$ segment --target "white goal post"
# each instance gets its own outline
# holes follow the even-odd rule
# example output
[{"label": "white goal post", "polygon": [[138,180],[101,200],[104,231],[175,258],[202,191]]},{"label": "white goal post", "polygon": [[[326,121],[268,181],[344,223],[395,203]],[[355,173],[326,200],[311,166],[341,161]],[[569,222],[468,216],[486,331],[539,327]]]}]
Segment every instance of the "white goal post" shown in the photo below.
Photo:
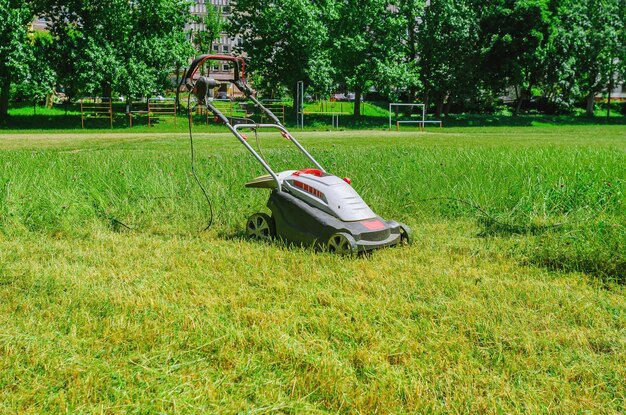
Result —
[{"label": "white goal post", "polygon": [[397,112],[399,107],[410,107],[411,109],[415,107],[421,108],[422,112],[421,120],[400,120],[396,118],[396,128],[398,131],[401,124],[418,124],[421,130],[423,130],[426,123],[432,123],[436,124],[438,123],[441,128],[442,126],[442,121],[438,120],[426,121],[426,111],[425,104],[411,103],[389,103],[389,132],[392,128],[392,120],[394,112],[394,107]]}]

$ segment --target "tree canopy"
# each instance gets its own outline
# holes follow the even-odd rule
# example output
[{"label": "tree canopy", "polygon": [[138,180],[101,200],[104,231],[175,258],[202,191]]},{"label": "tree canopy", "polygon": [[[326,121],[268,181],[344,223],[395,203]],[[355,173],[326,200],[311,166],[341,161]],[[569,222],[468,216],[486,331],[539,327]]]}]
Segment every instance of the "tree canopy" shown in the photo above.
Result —
[{"label": "tree canopy", "polygon": [[411,101],[418,98],[427,103],[434,102],[436,112],[440,113],[454,102],[493,101],[503,95],[514,94],[516,114],[533,95],[542,94],[563,109],[576,100],[587,98],[589,115],[593,115],[593,98],[600,92],[615,85],[623,76],[626,58],[625,45],[626,2],[622,0],[461,0],[452,2],[440,0],[365,0],[238,0],[235,4],[235,13],[230,33],[243,39],[242,51],[246,52],[255,71],[262,75],[262,85],[281,85],[290,89],[301,79],[315,91],[328,94],[329,85],[353,91],[358,95],[373,88],[395,99],[403,89]]},{"label": "tree canopy", "polygon": [[56,54],[58,65],[57,70],[72,89],[79,90],[83,94],[100,94],[111,97],[112,91],[131,96],[146,95],[163,87],[177,62],[185,62],[194,54],[192,46],[186,37],[185,26],[191,19],[188,0],[95,0],[91,1],[65,0],[41,0],[40,5],[41,12],[48,22],[50,30],[57,40]]},{"label": "tree canopy", "polygon": [[8,116],[9,96],[12,83],[27,78],[30,72],[28,64],[32,57],[31,43],[28,34],[28,26],[32,21],[34,17],[33,11],[29,4],[26,0],[0,0],[0,122]]},{"label": "tree canopy", "polygon": [[247,55],[250,62],[250,70],[255,73],[258,87],[271,92],[284,88],[295,91],[297,81],[303,81],[317,90],[330,92],[333,74],[329,50],[329,30],[326,21],[328,14],[333,10],[326,1],[300,0],[237,0],[234,4],[232,17],[229,29],[230,33],[241,38],[242,42],[241,48]]},{"label": "tree canopy", "polygon": [[[199,20],[190,13],[191,0],[0,0],[0,118],[6,118],[10,95],[38,100],[53,89],[61,90],[70,98],[93,95],[143,96],[175,86],[172,77],[196,54],[210,51],[223,26],[239,46],[237,53],[244,54],[256,88],[270,94],[295,93],[297,81],[303,81],[310,92],[328,97],[334,91],[355,92],[355,116],[360,114],[360,95],[374,91],[391,99],[419,100],[430,105],[437,114],[446,113],[454,103],[466,108],[490,108],[503,96],[515,97],[514,113],[518,112],[536,96],[548,102],[554,111],[567,111],[580,104],[593,116],[597,95],[610,90],[626,77],[626,0],[615,0],[363,0],[232,0],[230,22],[222,22],[219,14],[209,6],[209,14]],[[35,16],[45,17],[50,34],[34,34],[29,27]],[[191,33],[186,26],[193,22],[204,24],[205,29]]]}]

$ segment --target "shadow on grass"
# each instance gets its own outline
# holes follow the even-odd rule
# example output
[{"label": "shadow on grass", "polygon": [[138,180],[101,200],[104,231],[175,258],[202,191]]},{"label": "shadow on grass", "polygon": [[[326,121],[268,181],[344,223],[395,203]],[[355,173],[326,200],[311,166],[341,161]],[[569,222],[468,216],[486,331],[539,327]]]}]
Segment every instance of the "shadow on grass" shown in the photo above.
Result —
[{"label": "shadow on grass", "polygon": [[520,115],[515,117],[511,116],[493,115],[452,115],[443,119],[445,126],[452,127],[464,127],[505,126],[513,126],[517,127],[530,126],[535,126],[539,124],[564,125],[626,125],[626,117],[613,117],[609,118],[601,117],[592,117],[570,116],[564,115],[558,116],[536,115]]},{"label": "shadow on grass", "polygon": [[[626,116],[599,117],[590,117],[570,115],[559,115],[553,116],[536,114],[515,116],[490,114],[453,114],[442,118],[444,127],[474,127],[507,126],[518,127],[544,125],[626,125]],[[11,109],[9,118],[0,124],[0,130],[81,130],[80,104],[58,105],[51,109],[38,107],[35,114],[30,105],[20,104]],[[389,129],[389,119],[386,115],[376,114],[367,114],[367,109],[365,114],[358,117],[348,114],[339,114],[339,129]],[[331,114],[306,114],[304,121],[305,128],[317,130],[334,130]],[[124,103],[115,103],[113,129],[129,129],[129,120]],[[178,128],[174,127],[170,116],[162,120],[156,117],[151,121],[157,133],[159,129],[178,130],[186,121],[186,115],[182,113],[178,115]],[[85,123],[85,130],[96,129],[110,129],[109,118],[86,118]],[[289,128],[296,128],[296,117],[292,109],[287,107],[285,123]],[[389,104],[377,102],[368,102],[368,111],[372,112],[370,106],[386,114]],[[147,126],[147,115],[138,115],[133,118],[133,126],[143,127]],[[417,129],[417,126],[403,126],[403,130]],[[433,120],[434,116],[428,115],[427,120]],[[203,121],[198,118],[194,123]]]},{"label": "shadow on grass", "polygon": [[[280,237],[274,237],[268,240],[261,240],[248,237],[245,231],[241,230],[235,231],[222,231],[218,233],[218,237],[224,240],[239,242],[247,242],[251,244],[256,244],[263,245],[283,251],[304,251],[309,254],[325,254],[330,252],[325,248],[317,244],[312,244],[296,243],[290,242]],[[371,258],[377,250],[359,252],[353,255],[341,255],[341,257],[353,259],[362,259]],[[393,249],[397,247],[386,247],[385,249]]]},{"label": "shadow on grass", "polygon": [[[540,125],[570,126],[587,125],[626,125],[626,117],[612,117],[608,119],[603,117],[557,116],[529,115],[512,116],[471,114],[469,115],[452,115],[442,118],[444,128],[449,127],[530,127]],[[339,115],[339,130],[344,129],[389,129],[389,121],[388,117],[374,116],[362,116],[357,118],[352,115]],[[334,130],[331,124],[331,115],[306,115],[304,122],[305,128]],[[296,124],[295,117],[289,117],[286,121],[287,125],[293,128]],[[408,127],[403,125],[402,130],[417,129],[417,126]],[[428,130],[437,130],[437,127],[429,127]],[[434,120],[432,116],[426,120]],[[392,130],[396,126],[392,124]]]},{"label": "shadow on grass", "polygon": [[[625,234],[619,231],[619,225],[613,225],[608,233],[601,223],[586,221],[541,225],[532,224],[526,225],[517,225],[504,223],[481,217],[477,220],[480,228],[479,237],[500,237],[504,238],[516,235],[524,235],[528,237],[529,243],[520,245],[513,249],[512,256],[523,255],[525,263],[555,271],[580,272],[590,275],[605,284],[613,283],[622,285],[626,285],[626,258],[624,248],[624,242]],[[572,238],[574,234],[579,234],[579,238]]]}]

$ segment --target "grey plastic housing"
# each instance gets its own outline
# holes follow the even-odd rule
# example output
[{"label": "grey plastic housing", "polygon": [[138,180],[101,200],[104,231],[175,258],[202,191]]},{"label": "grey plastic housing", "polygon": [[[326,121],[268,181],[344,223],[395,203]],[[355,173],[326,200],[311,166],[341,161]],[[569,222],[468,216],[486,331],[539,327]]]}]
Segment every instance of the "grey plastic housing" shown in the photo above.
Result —
[{"label": "grey plastic housing", "polygon": [[[275,224],[278,237],[295,244],[312,245],[323,249],[330,237],[337,232],[344,232],[349,234],[354,238],[359,252],[364,252],[400,244],[402,240],[401,229],[402,225],[394,221],[387,221],[377,216],[369,221],[348,222],[342,221],[330,214],[309,204],[285,191],[272,190],[267,205],[271,211]],[[380,225],[376,230],[367,226],[371,221]]]},{"label": "grey plastic housing", "polygon": [[345,222],[360,221],[376,218],[377,216],[363,200],[353,187],[337,176],[325,173],[321,177],[311,174],[302,173],[297,176],[293,174],[285,179],[292,194]]}]

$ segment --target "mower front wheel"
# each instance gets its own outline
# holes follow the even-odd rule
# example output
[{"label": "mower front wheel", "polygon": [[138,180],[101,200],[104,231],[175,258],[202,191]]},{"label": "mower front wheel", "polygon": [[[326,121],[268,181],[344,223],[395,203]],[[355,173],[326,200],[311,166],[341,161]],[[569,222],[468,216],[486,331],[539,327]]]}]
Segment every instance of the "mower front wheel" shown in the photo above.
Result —
[{"label": "mower front wheel", "polygon": [[411,229],[406,225],[401,223],[400,226],[400,243],[403,245],[411,245],[413,242],[413,234]]},{"label": "mower front wheel", "polygon": [[327,243],[327,248],[329,252],[341,255],[355,255],[358,251],[357,247],[356,242],[352,236],[346,233],[340,232],[332,235],[329,239]]},{"label": "mower front wheel", "polygon": [[264,213],[254,213],[248,220],[246,224],[246,233],[248,237],[252,239],[263,240],[270,240],[276,236],[275,225],[273,218],[268,215]]}]

